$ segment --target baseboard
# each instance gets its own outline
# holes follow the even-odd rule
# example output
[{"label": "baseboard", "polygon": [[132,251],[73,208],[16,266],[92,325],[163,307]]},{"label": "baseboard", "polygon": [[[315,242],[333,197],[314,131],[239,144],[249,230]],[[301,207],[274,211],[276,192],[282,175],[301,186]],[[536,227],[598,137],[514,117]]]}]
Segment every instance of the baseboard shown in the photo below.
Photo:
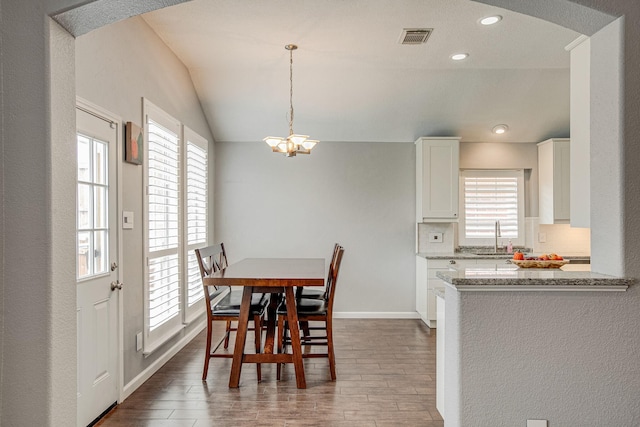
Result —
[{"label": "baseboard", "polygon": [[417,312],[334,312],[333,315],[334,318],[345,318],[368,319],[382,318],[389,319],[419,319],[420,317]]},{"label": "baseboard", "polygon": [[157,371],[183,348],[206,327],[206,318],[195,325],[193,329],[182,338],[166,352],[128,383],[123,388],[119,402],[120,403],[128,397]]}]

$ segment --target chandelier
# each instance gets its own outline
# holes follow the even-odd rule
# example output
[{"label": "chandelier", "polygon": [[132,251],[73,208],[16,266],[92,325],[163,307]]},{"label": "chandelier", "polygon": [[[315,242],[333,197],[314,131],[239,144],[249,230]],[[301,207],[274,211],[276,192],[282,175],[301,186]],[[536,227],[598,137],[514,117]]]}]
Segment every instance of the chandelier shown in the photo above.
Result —
[{"label": "chandelier", "polygon": [[292,101],[293,97],[293,51],[297,49],[297,45],[289,44],[284,47],[290,52],[290,100],[289,123],[289,135],[287,138],[275,137],[270,136],[263,139],[272,149],[273,152],[282,153],[288,157],[292,157],[298,154],[310,154],[311,150],[319,141],[315,140],[310,140],[308,135],[299,135],[293,133],[294,110]]}]

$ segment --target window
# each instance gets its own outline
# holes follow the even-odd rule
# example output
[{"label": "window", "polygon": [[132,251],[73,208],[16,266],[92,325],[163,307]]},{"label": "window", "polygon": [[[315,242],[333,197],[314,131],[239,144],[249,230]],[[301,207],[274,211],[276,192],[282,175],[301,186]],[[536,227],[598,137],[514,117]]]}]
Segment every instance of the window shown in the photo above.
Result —
[{"label": "window", "polygon": [[108,273],[107,262],[109,258],[108,225],[108,150],[107,143],[79,133],[77,137],[78,170],[77,197],[77,236],[76,240],[77,248],[77,279],[84,279]]},{"label": "window", "polygon": [[185,314],[185,322],[189,322],[204,312],[205,305],[201,301],[204,297],[203,288],[198,265],[194,249],[205,246],[207,242],[208,184],[208,141],[185,126],[183,134],[186,145],[185,165],[186,174],[185,187],[186,201],[185,206],[186,230],[185,257],[187,261],[186,276],[186,294],[184,310]]},{"label": "window", "polygon": [[498,245],[506,245],[507,240],[511,240],[514,245],[525,245],[524,226],[524,174],[522,170],[463,170],[460,176],[460,188],[462,213],[459,226],[459,240],[461,245],[472,246],[493,246],[495,242],[495,226],[496,220],[500,222],[501,237],[498,238]]},{"label": "window", "polygon": [[203,297],[197,262],[192,250],[207,243],[208,142],[153,104],[145,100],[144,105],[146,148],[144,167],[145,189],[145,244],[146,258],[144,312],[145,331],[144,354],[150,353],[177,333],[189,322],[204,313],[204,304],[197,304]]}]

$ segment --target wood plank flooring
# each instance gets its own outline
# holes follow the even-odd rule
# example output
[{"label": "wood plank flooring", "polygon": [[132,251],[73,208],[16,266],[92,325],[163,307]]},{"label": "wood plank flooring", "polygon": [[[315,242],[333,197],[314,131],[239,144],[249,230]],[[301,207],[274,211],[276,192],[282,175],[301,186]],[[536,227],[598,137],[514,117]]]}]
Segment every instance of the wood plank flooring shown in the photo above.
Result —
[{"label": "wood plank flooring", "polygon": [[[443,427],[444,423],[435,407],[435,330],[431,330],[418,320],[356,319],[335,319],[334,324],[338,380],[331,382],[327,359],[304,359],[308,389],[297,390],[293,366],[287,365],[283,371],[283,379],[277,382],[275,365],[262,365],[262,382],[257,384],[254,365],[244,365],[239,389],[228,389],[231,359],[212,359],[209,368],[208,381],[201,381],[204,354],[205,332],[200,334],[135,392],[96,425],[104,427],[201,427],[209,426],[258,427],[322,426],[349,427],[392,427],[406,426]],[[248,333],[247,349],[252,347],[253,334]]]}]

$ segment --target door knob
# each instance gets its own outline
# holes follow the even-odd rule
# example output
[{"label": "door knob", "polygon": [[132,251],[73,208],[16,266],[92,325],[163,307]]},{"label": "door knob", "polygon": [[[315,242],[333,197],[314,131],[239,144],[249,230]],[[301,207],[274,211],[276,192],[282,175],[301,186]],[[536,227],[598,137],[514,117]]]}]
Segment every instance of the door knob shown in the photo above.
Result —
[{"label": "door knob", "polygon": [[110,286],[112,291],[117,290],[115,289],[121,290],[123,285],[119,280],[118,280],[111,282],[111,286]]}]

